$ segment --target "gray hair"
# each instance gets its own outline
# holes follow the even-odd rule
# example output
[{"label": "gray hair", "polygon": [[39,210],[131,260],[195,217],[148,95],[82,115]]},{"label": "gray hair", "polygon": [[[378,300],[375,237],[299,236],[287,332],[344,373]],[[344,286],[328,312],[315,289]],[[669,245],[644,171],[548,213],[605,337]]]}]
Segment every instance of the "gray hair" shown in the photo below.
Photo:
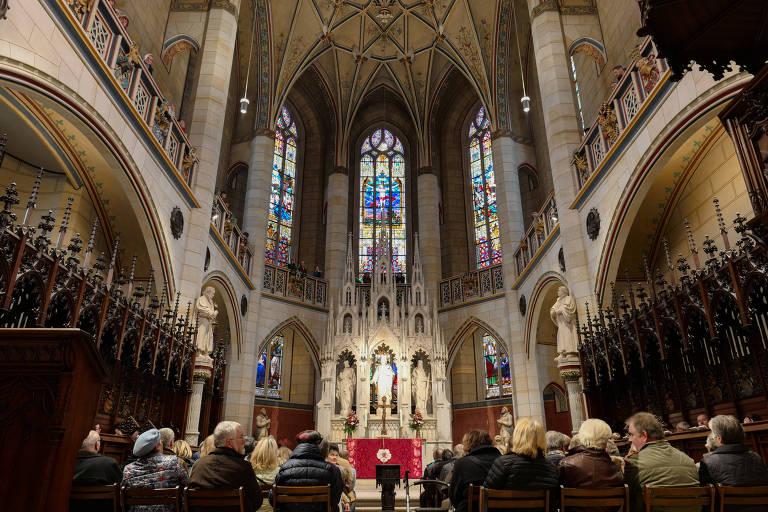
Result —
[{"label": "gray hair", "polygon": [[594,418],[585,420],[579,429],[578,436],[582,444],[586,448],[594,448],[603,450],[606,448],[606,444],[612,433],[610,426],[602,420]]},{"label": "gray hair", "polygon": [[172,446],[175,439],[175,435],[173,430],[169,428],[162,428],[159,430],[160,440],[164,448]]},{"label": "gray hair", "polygon": [[575,434],[571,439],[568,448],[570,450],[572,450],[576,448],[582,447],[583,445],[579,436],[579,434]]},{"label": "gray hair", "polygon": [[560,432],[556,431],[547,431],[545,435],[546,445],[547,451],[552,451],[559,450],[563,451],[567,450],[568,446],[570,442],[570,438],[566,435]]},{"label": "gray hair", "polygon": [[707,452],[710,452],[717,448],[717,442],[716,444],[715,434],[712,432],[710,432],[707,437],[705,444],[705,449],[706,447]]},{"label": "gray hair", "polygon": [[226,447],[226,441],[229,439],[235,439],[237,436],[237,429],[242,427],[238,422],[232,421],[221,421],[215,428],[213,433],[214,445],[217,448]]},{"label": "gray hair", "polygon": [[100,441],[100,437],[99,433],[94,430],[90,430],[86,438],[82,442],[81,449],[86,450],[95,450],[96,446]]},{"label": "gray hair", "polygon": [[718,435],[721,439],[722,444],[744,444],[745,434],[743,428],[738,419],[730,415],[718,415],[711,419],[709,425],[712,432],[716,438]]}]

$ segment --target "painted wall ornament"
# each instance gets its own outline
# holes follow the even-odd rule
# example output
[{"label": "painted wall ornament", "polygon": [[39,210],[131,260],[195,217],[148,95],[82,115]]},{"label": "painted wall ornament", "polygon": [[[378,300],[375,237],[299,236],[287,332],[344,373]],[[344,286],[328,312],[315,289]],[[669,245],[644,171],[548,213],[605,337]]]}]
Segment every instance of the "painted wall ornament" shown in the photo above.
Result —
[{"label": "painted wall ornament", "polygon": [[524,317],[525,317],[527,310],[527,301],[525,295],[521,295],[519,301],[519,308],[520,314]]},{"label": "painted wall ornament", "polygon": [[247,314],[248,308],[248,300],[245,294],[244,293],[241,297],[240,305],[241,315],[244,316]]},{"label": "painted wall ornament", "polygon": [[203,272],[207,272],[210,265],[211,256],[210,249],[206,246],[206,251]]},{"label": "painted wall ornament", "polygon": [[566,272],[566,265],[564,255],[564,250],[562,246],[561,246],[558,252],[558,260],[560,271],[564,273]]},{"label": "painted wall ornament", "polygon": [[171,213],[170,220],[171,231],[174,238],[178,240],[181,236],[183,232],[184,226],[184,219],[182,211],[179,207],[174,207]]},{"label": "painted wall ornament", "polygon": [[599,234],[600,228],[600,217],[597,208],[592,208],[587,215],[586,224],[587,233],[591,241],[592,240],[596,240]]}]

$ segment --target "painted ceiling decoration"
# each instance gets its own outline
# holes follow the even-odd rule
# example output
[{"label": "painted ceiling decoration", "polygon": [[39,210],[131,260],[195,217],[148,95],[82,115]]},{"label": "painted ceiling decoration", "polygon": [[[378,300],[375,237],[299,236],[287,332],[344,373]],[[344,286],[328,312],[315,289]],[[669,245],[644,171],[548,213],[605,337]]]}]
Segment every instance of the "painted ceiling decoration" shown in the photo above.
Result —
[{"label": "painted ceiling decoration", "polygon": [[[340,144],[337,148],[337,156],[345,155],[348,150],[346,140],[357,110],[368,93],[382,86],[390,89],[403,101],[416,129],[422,151],[428,151],[426,133],[432,103],[445,75],[455,67],[465,76],[488,109],[495,130],[499,103],[505,103],[506,94],[496,88],[504,86],[506,77],[496,84],[493,74],[500,55],[506,55],[512,16],[509,12],[513,0],[494,1],[484,0],[283,0],[269,4],[270,63],[259,67],[259,81],[269,80],[270,105],[256,120],[257,127],[264,117],[272,123],[293,85],[309,69],[314,68],[333,102]],[[260,24],[256,39],[263,40],[266,24]],[[263,12],[260,0],[254,0],[258,18]],[[504,23],[499,35],[500,20]]]}]

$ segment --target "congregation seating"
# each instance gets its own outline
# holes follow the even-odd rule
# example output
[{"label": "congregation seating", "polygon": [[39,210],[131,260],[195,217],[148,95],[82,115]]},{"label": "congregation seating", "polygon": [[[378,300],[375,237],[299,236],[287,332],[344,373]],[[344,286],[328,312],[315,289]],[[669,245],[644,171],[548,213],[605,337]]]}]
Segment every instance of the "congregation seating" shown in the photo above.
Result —
[{"label": "congregation seating", "polygon": [[546,511],[550,510],[549,506],[550,500],[550,494],[548,490],[533,490],[529,491],[519,490],[500,490],[481,487],[479,495],[479,507],[481,511],[498,510],[539,509]]},{"label": "congregation seating", "polygon": [[716,489],[718,508],[719,512],[724,512],[727,510],[733,510],[737,507],[752,506],[764,506],[768,511],[768,486],[752,487],[729,487],[718,485]]},{"label": "congregation seating", "polygon": [[241,487],[237,489],[195,489],[185,488],[183,493],[184,499],[184,512],[202,512],[205,510],[214,511],[223,510],[239,510],[239,512],[246,512],[244,489]]},{"label": "congregation seating", "polygon": [[327,512],[333,512],[331,500],[331,490],[330,485],[318,486],[279,486],[275,485],[272,489],[273,506],[276,511],[280,505],[293,504],[309,505],[315,503],[320,503],[325,505]]},{"label": "congregation seating", "polygon": [[481,486],[470,484],[467,491],[467,512],[480,512],[480,492]]},{"label": "congregation seating", "polygon": [[182,493],[182,489],[177,486],[173,488],[162,489],[140,488],[122,488],[120,494],[121,498],[122,510],[130,510],[127,508],[131,506],[152,505],[164,505],[173,507],[173,511],[181,511]]},{"label": "congregation seating", "polygon": [[715,512],[715,489],[710,483],[709,485],[697,487],[655,487],[645,486],[643,490],[645,508],[645,512],[652,512],[657,507],[701,507],[701,511],[710,512]]},{"label": "congregation seating", "polygon": [[93,510],[97,508],[104,511],[112,510],[114,512],[119,512],[120,508],[120,488],[116,483],[111,485],[95,486],[73,486],[70,493],[70,509],[74,511],[81,509]]},{"label": "congregation seating", "polygon": [[560,492],[560,502],[561,512],[567,512],[570,510],[593,510],[597,507],[609,507],[616,512],[629,512],[629,486],[624,483],[623,487],[616,487],[600,489],[567,488],[561,485]]}]

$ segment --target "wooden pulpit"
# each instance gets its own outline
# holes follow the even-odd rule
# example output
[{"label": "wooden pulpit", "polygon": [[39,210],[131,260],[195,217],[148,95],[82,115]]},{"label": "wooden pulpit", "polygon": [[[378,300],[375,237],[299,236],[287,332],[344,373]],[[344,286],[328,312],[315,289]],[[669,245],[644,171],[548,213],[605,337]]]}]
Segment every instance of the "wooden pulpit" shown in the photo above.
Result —
[{"label": "wooden pulpit", "polygon": [[382,511],[395,511],[395,488],[400,486],[400,464],[376,464],[376,486],[381,488],[381,501]]},{"label": "wooden pulpit", "polygon": [[68,509],[68,501],[75,460],[82,441],[92,427],[102,385],[107,376],[107,370],[90,336],[78,329],[0,329],[0,437],[3,441],[3,462],[0,466],[0,508],[10,511],[63,511]]}]

